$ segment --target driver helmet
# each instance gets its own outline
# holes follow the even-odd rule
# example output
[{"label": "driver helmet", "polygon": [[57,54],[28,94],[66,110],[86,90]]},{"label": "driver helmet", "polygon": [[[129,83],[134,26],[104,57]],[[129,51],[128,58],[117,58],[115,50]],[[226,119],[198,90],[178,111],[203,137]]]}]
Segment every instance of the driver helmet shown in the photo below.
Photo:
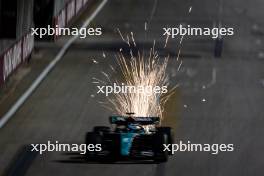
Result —
[{"label": "driver helmet", "polygon": [[142,129],[140,125],[138,124],[128,124],[128,128],[131,130],[135,131],[140,130]]}]

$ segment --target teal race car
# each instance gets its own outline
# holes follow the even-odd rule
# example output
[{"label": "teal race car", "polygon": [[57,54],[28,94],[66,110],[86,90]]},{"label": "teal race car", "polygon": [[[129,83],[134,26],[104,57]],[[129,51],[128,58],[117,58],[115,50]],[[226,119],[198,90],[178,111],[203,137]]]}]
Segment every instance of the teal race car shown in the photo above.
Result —
[{"label": "teal race car", "polygon": [[173,143],[172,133],[170,127],[160,127],[160,117],[134,117],[129,114],[129,116],[111,116],[109,119],[113,127],[102,126],[98,126],[94,127],[93,131],[86,134],[86,144],[101,144],[102,150],[100,151],[87,151],[86,158],[96,160],[108,162],[110,161],[113,162],[118,160],[127,159],[135,159],[152,160],[155,162],[166,162],[170,153],[164,149],[164,144],[169,144]]}]

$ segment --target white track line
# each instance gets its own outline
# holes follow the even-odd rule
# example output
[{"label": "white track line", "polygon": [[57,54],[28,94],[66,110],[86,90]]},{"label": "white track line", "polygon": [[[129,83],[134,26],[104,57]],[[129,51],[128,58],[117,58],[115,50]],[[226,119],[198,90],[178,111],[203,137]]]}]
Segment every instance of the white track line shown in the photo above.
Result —
[{"label": "white track line", "polygon": [[[34,91],[41,83],[45,78],[48,74],[62,58],[62,57],[73,42],[77,39],[78,39],[79,35],[74,35],[76,36],[71,37],[67,42],[62,48],[56,56],[51,62],[41,73],[32,84],[26,91],[16,102],[9,110],[0,120],[0,128],[2,128],[8,121],[17,111],[24,103]],[[102,9],[107,2],[109,0],[103,0],[101,3],[89,18],[85,21],[81,27],[84,28],[88,26],[91,22],[97,15]]]}]

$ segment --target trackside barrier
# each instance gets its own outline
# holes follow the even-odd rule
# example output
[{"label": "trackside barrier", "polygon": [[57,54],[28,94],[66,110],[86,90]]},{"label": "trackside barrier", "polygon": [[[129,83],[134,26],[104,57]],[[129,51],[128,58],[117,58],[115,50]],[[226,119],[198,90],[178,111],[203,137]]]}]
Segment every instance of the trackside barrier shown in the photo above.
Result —
[{"label": "trackside barrier", "polygon": [[[78,35],[74,36],[72,36],[62,48],[56,56],[50,63],[41,73],[31,85],[24,93],[15,103],[1,119],[0,117],[0,130],[8,121],[19,109],[31,95],[37,88],[46,77],[49,73],[63,57],[65,53],[72,44],[74,41],[78,39]],[[82,25],[81,28],[84,28],[88,26],[91,22],[103,8],[108,1],[109,0],[102,0],[102,1],[92,14],[88,17]]]},{"label": "trackside barrier", "polygon": [[27,33],[23,38],[22,47],[22,59],[24,63],[28,57],[29,59],[29,57],[31,54],[33,50],[34,46],[34,35],[31,35],[31,33]]},{"label": "trackside barrier", "polygon": [[34,37],[29,31],[27,34],[22,37],[9,48],[0,56],[0,86],[4,83],[13,72],[24,62],[25,62],[32,52],[32,51],[34,47]]},{"label": "trackside barrier", "polygon": [[0,58],[0,84],[1,86],[4,82],[3,69],[3,59],[1,55]]},{"label": "trackside barrier", "polygon": [[[75,4],[76,4],[75,0],[71,1],[69,1],[66,5],[66,25],[68,25],[71,20],[75,15],[76,14],[75,11]],[[81,0],[77,0],[79,1]]]},{"label": "trackside barrier", "polygon": [[[88,5],[88,3],[92,1],[93,0],[70,0],[70,1],[66,3],[64,7],[60,10],[58,14],[56,14],[53,18],[53,25],[55,29],[56,27],[57,24],[57,27],[62,28],[68,25],[75,16],[79,15],[84,8]],[[55,33],[54,38],[55,40],[58,39],[59,36]]]},{"label": "trackside barrier", "polygon": [[84,2],[81,0],[76,0],[75,3],[75,14],[79,14],[77,13],[82,9],[83,5]]}]

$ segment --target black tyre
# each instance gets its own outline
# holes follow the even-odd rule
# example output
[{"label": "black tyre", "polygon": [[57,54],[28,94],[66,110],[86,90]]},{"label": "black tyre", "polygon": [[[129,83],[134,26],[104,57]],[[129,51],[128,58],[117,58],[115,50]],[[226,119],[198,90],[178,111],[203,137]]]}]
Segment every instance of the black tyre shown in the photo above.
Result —
[{"label": "black tyre", "polygon": [[94,132],[99,134],[108,133],[110,132],[110,128],[106,126],[95,126],[93,130]]},{"label": "black tyre", "polygon": [[[158,127],[157,129],[157,133],[160,133],[168,135],[167,136],[168,145],[169,144],[173,144],[174,143],[173,136],[172,132],[171,127]],[[172,155],[172,152],[169,152],[169,155]]]},{"label": "black tyre", "polygon": [[[97,144],[102,144],[103,140],[101,135],[93,132],[89,132],[86,134],[85,141],[86,145],[92,144],[96,145]],[[95,151],[91,151],[87,150],[86,155],[87,159],[93,159],[91,160],[100,159],[97,157],[97,153]]]},{"label": "black tyre", "polygon": [[155,133],[153,140],[154,138],[154,161],[158,163],[165,162],[168,160],[168,151],[164,151],[163,152],[164,148],[163,144],[168,144],[168,142],[167,135],[163,133],[157,133],[156,135]]},{"label": "black tyre", "polygon": [[120,141],[120,135],[118,134],[113,133],[109,133],[104,135],[107,140],[105,144],[105,150],[109,152],[101,161],[104,162],[108,163],[112,163],[118,160],[120,156],[120,149],[121,151],[120,146],[121,148]]}]

